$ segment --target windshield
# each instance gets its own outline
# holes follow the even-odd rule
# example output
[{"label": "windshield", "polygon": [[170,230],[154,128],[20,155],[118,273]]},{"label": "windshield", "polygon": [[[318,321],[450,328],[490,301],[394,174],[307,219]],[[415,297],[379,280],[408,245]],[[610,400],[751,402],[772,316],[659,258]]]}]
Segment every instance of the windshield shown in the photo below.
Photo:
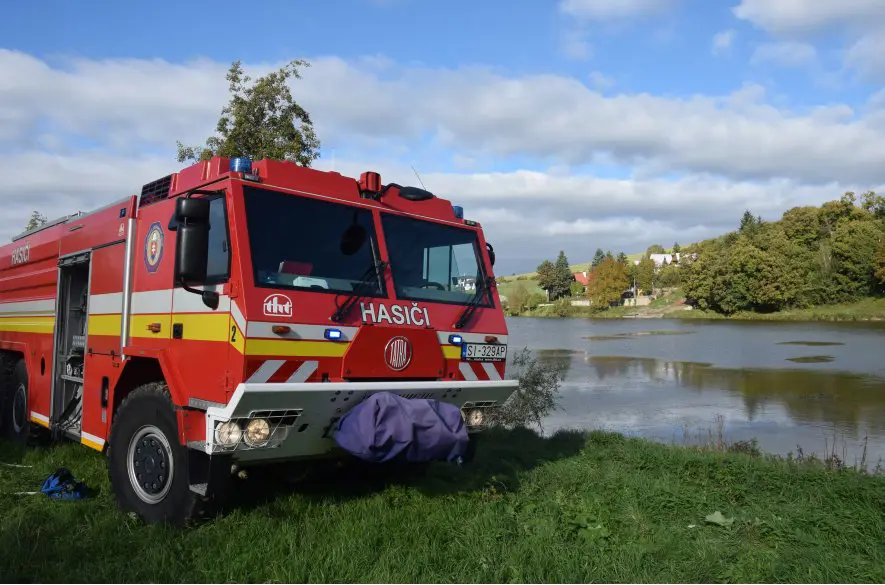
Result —
[{"label": "windshield", "polygon": [[[356,207],[269,190],[244,186],[244,197],[253,268],[256,285],[265,287],[305,289],[321,292],[350,293],[358,286],[359,282],[374,265],[376,245],[376,236],[371,211]],[[363,285],[362,294],[366,296],[386,296],[383,281],[372,277]]]},{"label": "windshield", "polygon": [[[397,298],[460,304],[465,304],[477,295],[477,282],[481,283],[484,272],[481,267],[478,236],[474,231],[390,214],[382,213],[382,222]],[[482,289],[480,306],[488,306],[488,295]]]}]

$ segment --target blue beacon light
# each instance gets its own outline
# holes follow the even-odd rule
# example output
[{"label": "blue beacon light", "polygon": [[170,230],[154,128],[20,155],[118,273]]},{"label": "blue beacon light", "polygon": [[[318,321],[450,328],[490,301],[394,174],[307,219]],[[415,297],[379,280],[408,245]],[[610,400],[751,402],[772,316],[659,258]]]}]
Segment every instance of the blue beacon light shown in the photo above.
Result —
[{"label": "blue beacon light", "polygon": [[464,215],[463,207],[461,206],[453,206],[454,214],[457,219],[463,219]]},{"label": "blue beacon light", "polygon": [[326,329],[324,332],[324,338],[328,340],[340,340],[342,336],[342,332],[338,329]]},{"label": "blue beacon light", "polygon": [[461,335],[453,334],[449,336],[449,343],[453,345],[461,345],[463,342],[463,338]]},{"label": "blue beacon light", "polygon": [[233,172],[247,173],[251,173],[252,167],[251,168],[252,160],[248,157],[235,157],[230,159],[230,171]]}]

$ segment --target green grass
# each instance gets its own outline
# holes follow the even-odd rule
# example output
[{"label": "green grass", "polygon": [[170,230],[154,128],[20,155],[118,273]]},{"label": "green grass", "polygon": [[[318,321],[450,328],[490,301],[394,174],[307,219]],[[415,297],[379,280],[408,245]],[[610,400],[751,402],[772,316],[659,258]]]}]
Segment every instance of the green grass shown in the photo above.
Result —
[{"label": "green grass", "polygon": [[783,311],[771,313],[763,313],[741,312],[728,317],[709,311],[695,310],[669,314],[667,316],[688,319],[692,318],[707,319],[759,320],[778,321],[860,321],[885,320],[885,298],[868,298],[857,302]]},{"label": "green grass", "polygon": [[[775,461],[742,453],[712,452],[657,444],[604,433],[560,433],[549,440],[523,430],[489,432],[473,467],[460,469],[440,464],[431,467],[426,476],[383,481],[381,472],[330,472],[299,486],[266,477],[246,479],[237,485],[235,505],[223,516],[184,531],[145,526],[117,512],[108,489],[102,456],[74,444],[21,451],[0,444],[0,460],[32,466],[26,469],[0,466],[0,579],[15,582],[232,582],[563,582],[883,582],[885,574],[885,479],[850,471],[828,471],[820,465]],[[94,500],[74,503],[52,502],[41,496],[14,496],[12,492],[37,489],[44,476],[63,464],[101,492]],[[708,522],[704,518],[718,511],[725,517],[724,526]]]}]

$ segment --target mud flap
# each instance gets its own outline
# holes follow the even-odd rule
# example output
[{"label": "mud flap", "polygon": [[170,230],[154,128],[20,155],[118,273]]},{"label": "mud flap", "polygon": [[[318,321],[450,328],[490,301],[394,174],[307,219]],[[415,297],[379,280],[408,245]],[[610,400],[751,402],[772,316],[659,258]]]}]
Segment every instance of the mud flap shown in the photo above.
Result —
[{"label": "mud flap", "polygon": [[459,408],[453,404],[431,399],[411,399],[387,392],[379,392],[370,396],[344,415],[334,428],[333,438],[342,449],[361,460],[378,463],[396,461],[415,463],[435,461],[461,462],[468,454],[470,439]]},{"label": "mud flap", "polygon": [[222,499],[226,497],[231,480],[231,474],[232,458],[228,455],[209,455],[197,449],[188,448],[188,480],[191,491],[205,497]]}]

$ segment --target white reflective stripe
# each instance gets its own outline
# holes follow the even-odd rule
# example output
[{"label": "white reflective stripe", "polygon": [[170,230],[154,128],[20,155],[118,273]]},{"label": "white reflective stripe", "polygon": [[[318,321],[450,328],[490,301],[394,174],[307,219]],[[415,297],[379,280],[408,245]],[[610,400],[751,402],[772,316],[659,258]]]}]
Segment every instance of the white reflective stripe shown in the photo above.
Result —
[{"label": "white reflective stripe", "polygon": [[285,362],[285,360],[268,360],[263,363],[254,374],[247,379],[247,382],[254,383],[263,383],[268,381]]},{"label": "white reflective stripe", "polygon": [[[323,340],[325,329],[336,329],[342,332],[341,340],[352,340],[358,329],[355,327],[345,327],[318,325],[302,325],[278,322],[277,323],[248,321],[247,337],[251,339],[256,338],[262,338],[279,339],[283,338],[307,340]],[[288,334],[280,335],[273,333],[272,326],[285,325],[289,327],[290,331]]]},{"label": "white reflective stripe", "polygon": [[470,364],[462,361],[459,365],[459,369],[465,380],[473,381],[479,380]]},{"label": "white reflective stripe", "polygon": [[449,344],[449,337],[452,335],[457,335],[461,336],[464,342],[471,343],[486,343],[485,338],[488,335],[497,337],[499,343],[504,344],[508,344],[508,336],[499,334],[475,333],[469,333],[454,331],[438,331],[437,333],[439,342],[442,344]]},{"label": "white reflective stripe", "polygon": [[[219,295],[219,305],[217,309],[212,309],[204,304],[200,295],[192,293],[180,288],[173,289],[173,311],[176,313],[209,313],[228,312],[230,309],[230,299],[228,295]],[[204,286],[201,290],[214,290],[220,293],[218,286]]]},{"label": "white reflective stripe", "polygon": [[39,420],[47,424],[49,423],[49,417],[41,414],[34,411],[30,411],[30,416],[35,419]]},{"label": "white reflective stripe", "polygon": [[0,302],[0,316],[13,315],[54,315],[55,307],[55,299],[47,299],[45,300],[22,301],[16,302]]},{"label": "white reflective stripe", "polygon": [[[220,295],[218,309],[212,309],[203,303],[200,295],[190,293],[182,289],[167,289],[152,291],[140,291],[132,294],[132,314],[155,314],[172,313],[174,308],[174,313],[211,313],[228,312],[230,304],[230,298],[226,295]],[[205,287],[210,290],[216,287]]]},{"label": "white reflective stripe", "polygon": [[114,314],[122,314],[123,297],[122,293],[108,293],[106,294],[89,295],[89,306],[88,310],[90,315]]},{"label": "white reflective stripe", "polygon": [[231,314],[237,326],[245,337],[248,335],[247,330],[247,322],[235,300],[231,300]]},{"label": "white reflective stripe", "polygon": [[105,443],[105,440],[98,437],[89,433],[81,432],[81,439],[85,439],[102,447]]},{"label": "white reflective stripe", "polygon": [[131,309],[132,314],[160,314],[172,312],[172,292],[170,288],[166,290],[148,291],[133,292],[132,296]]},{"label": "white reflective stripe", "polygon": [[287,383],[303,383],[318,369],[318,361],[306,361],[288,378]]},{"label": "white reflective stripe", "polygon": [[483,362],[482,366],[487,375],[490,380],[501,380],[501,377],[493,363],[487,362]]}]

